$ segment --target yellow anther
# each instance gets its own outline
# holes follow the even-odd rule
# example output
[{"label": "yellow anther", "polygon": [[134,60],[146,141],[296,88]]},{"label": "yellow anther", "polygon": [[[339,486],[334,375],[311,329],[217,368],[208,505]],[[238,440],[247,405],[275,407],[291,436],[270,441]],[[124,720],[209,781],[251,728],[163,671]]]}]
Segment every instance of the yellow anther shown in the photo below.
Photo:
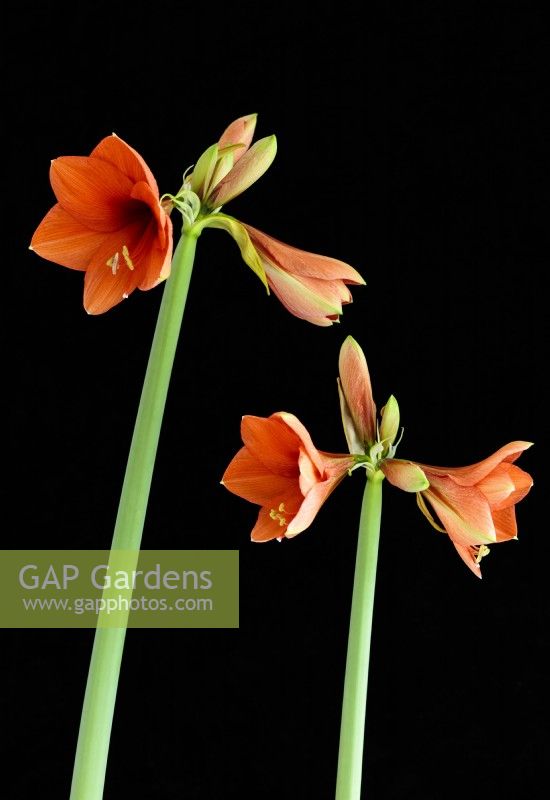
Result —
[{"label": "yellow anther", "polygon": [[285,512],[284,502],[279,505],[277,512],[274,508],[270,510],[269,516],[272,519],[279,522],[279,526],[282,527],[287,524],[286,518],[282,516],[281,512]]},{"label": "yellow anther", "polygon": [[486,556],[490,551],[489,547],[483,544],[481,545],[480,545],[476,555],[475,561],[477,565],[481,562],[482,558]]},{"label": "yellow anther", "polygon": [[125,245],[123,245],[122,250],[122,254],[128,268],[133,271],[134,269],[134,265],[130,257],[128,247]]},{"label": "yellow anther", "polygon": [[107,260],[106,265],[111,268],[113,276],[117,274],[119,258],[119,254],[117,251],[112,257]]}]

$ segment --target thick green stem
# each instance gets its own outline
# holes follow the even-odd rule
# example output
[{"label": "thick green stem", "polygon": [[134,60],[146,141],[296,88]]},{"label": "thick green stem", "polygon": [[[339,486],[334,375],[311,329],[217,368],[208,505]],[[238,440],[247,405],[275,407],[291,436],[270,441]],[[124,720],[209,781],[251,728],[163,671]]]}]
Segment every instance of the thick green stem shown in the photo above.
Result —
[{"label": "thick green stem", "polygon": [[[193,230],[182,235],[174,254],[171,275],[165,287],[144,382],[123,485],[112,544],[112,550],[123,550],[133,554],[137,563],[164,408],[191,276],[198,232]],[[102,800],[111,729],[126,628],[102,627],[101,614],[95,636],[81,720],[70,796],[71,800]],[[129,571],[137,564],[126,563]]]},{"label": "thick green stem", "polygon": [[341,725],[336,794],[336,800],[361,800],[362,763],[370,647],[381,514],[383,473],[377,471],[369,477],[365,489],[362,506],[359,531],[348,645]]}]

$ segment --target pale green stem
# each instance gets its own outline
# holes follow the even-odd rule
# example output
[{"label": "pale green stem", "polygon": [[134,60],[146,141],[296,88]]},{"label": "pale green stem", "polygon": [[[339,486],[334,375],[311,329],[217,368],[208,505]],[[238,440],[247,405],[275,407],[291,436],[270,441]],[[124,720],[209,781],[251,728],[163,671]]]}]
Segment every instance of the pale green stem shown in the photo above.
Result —
[{"label": "pale green stem", "polygon": [[382,488],[383,474],[378,470],[372,474],[367,481],[364,493],[360,521],[346,665],[341,725],[336,794],[336,800],[360,800],[362,772],[366,701],[374,598],[382,501]]},{"label": "pale green stem", "polygon": [[[140,547],[155,459],[169,383],[192,271],[198,231],[192,230],[182,234],[173,258],[171,274],[165,286],[144,382],[121,494],[111,550],[134,551],[136,563]],[[71,800],[102,800],[111,729],[126,628],[101,627],[101,615],[95,636],[82,713],[70,796]]]}]

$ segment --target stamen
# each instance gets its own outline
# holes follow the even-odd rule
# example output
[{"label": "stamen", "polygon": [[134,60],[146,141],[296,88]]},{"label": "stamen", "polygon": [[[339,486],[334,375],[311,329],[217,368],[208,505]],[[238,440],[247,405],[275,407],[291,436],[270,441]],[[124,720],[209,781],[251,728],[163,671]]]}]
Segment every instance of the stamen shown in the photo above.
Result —
[{"label": "stamen", "polygon": [[483,544],[478,547],[477,554],[474,547],[475,563],[479,564],[484,557],[489,554],[490,548]]},{"label": "stamen", "polygon": [[119,258],[119,254],[117,251],[112,257],[107,260],[106,265],[111,268],[112,274],[114,276],[116,275],[118,268]]},{"label": "stamen", "polygon": [[286,518],[282,516],[282,513],[286,511],[284,503],[279,504],[278,511],[276,511],[273,507],[270,511],[269,515],[272,520],[279,522],[280,527],[287,525]]},{"label": "stamen", "polygon": [[438,531],[443,533],[447,533],[445,529],[443,528],[437,523],[428,509],[421,493],[417,493],[417,504],[423,514],[431,525]]},{"label": "stamen", "polygon": [[126,263],[127,267],[132,271],[134,270],[134,265],[130,257],[128,247],[125,245],[123,245],[122,250],[122,254]]}]

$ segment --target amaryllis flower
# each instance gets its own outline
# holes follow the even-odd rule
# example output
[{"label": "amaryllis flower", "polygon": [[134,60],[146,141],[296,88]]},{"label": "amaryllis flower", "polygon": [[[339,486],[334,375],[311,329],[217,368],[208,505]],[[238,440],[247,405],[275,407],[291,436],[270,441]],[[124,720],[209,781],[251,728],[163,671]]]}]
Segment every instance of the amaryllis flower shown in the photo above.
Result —
[{"label": "amaryllis flower", "polygon": [[266,418],[247,416],[242,419],[241,432],[244,446],[231,461],[222,479],[223,485],[232,492],[251,502],[261,506],[257,522],[251,534],[251,539],[258,542],[292,537],[305,530],[311,523],[325,500],[346,475],[354,463],[353,457],[322,452],[316,449],[308,432],[299,420],[291,414],[280,412]]},{"label": "amaryllis flower", "polygon": [[144,290],[151,289],[169,275],[172,252],[172,227],[170,219],[161,205],[156,181],[142,157],[119,137],[112,135],[102,140],[88,157],[69,156],[55,159],[51,164],[50,180],[58,202],[47,214],[32,238],[31,248],[44,258],[75,270],[85,271],[84,306],[90,314],[102,313],[120,302],[137,288]]},{"label": "amaryllis flower", "polygon": [[277,146],[275,136],[264,137],[251,145],[256,123],[256,115],[248,115],[233,122],[224,132],[218,142],[207,149],[200,158],[176,197],[170,196],[170,201],[181,210],[188,226],[211,227],[225,230],[234,238],[240,248],[243,259],[263,282],[267,290],[271,289],[292,314],[320,326],[329,326],[339,319],[343,305],[352,302],[352,296],[346,284],[361,285],[366,283],[356,270],[339,260],[307,252],[285,244],[270,236],[221,212],[221,207],[247,189],[264,174],[275,158]]},{"label": "amaryllis flower", "polygon": [[[489,551],[488,545],[498,543],[517,538],[515,506],[529,491],[533,482],[531,476],[513,463],[532,443],[517,441],[504,446],[491,456],[471,466],[456,468],[435,467],[391,458],[381,463],[380,467],[391,483],[406,491],[417,491],[414,484],[418,481],[418,470],[422,471],[430,485],[417,494],[418,505],[433,527],[448,534],[460,556],[477,577],[481,577],[480,561]],[[438,517],[440,525],[434,518],[427,507],[426,500]]]},{"label": "amaryllis flower", "polygon": [[[479,562],[488,552],[488,545],[516,538],[517,530],[514,506],[526,495],[532,484],[532,478],[513,463],[531,443],[519,441],[507,445],[485,460],[468,467],[454,468],[433,467],[411,461],[394,458],[395,442],[399,429],[399,409],[393,395],[382,410],[380,422],[376,423],[376,412],[367,364],[361,347],[349,336],[342,346],[340,357],[340,390],[343,421],[350,452],[358,454],[357,463],[363,463],[367,470],[380,470],[392,484],[405,491],[416,493],[419,507],[433,526],[438,530],[449,535],[460,556],[475,574],[481,577]],[[439,520],[439,524],[429,511],[426,500]]]},{"label": "amaryllis flower", "polygon": [[342,313],[342,305],[352,303],[352,296],[346,284],[359,285],[366,283],[355,269],[343,262],[332,258],[303,251],[285,244],[248,225],[244,225],[252,243],[261,260],[269,286],[288,311],[300,318],[320,326],[331,326]]}]

